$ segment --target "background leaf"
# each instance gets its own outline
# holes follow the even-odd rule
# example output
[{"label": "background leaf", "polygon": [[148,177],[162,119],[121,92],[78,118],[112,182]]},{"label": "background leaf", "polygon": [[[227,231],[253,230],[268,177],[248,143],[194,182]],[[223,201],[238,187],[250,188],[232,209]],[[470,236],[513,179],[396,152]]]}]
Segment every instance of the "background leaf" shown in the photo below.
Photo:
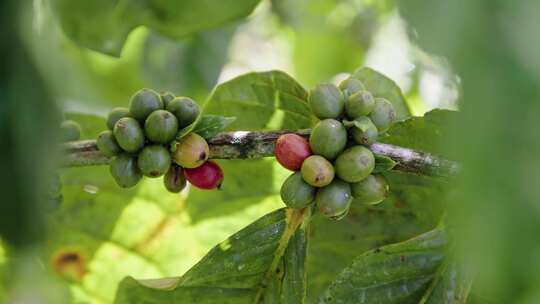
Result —
[{"label": "background leaf", "polygon": [[143,25],[155,30],[160,33],[169,37],[178,38],[217,26],[227,21],[247,16],[258,4],[259,0],[223,1],[208,0],[202,1],[156,1],[145,3],[129,0],[122,0],[114,3],[104,0],[98,0],[85,3],[77,3],[67,0],[51,0],[53,11],[58,16],[62,28],[69,37],[82,46],[108,54],[119,56],[127,36],[135,27]]}]

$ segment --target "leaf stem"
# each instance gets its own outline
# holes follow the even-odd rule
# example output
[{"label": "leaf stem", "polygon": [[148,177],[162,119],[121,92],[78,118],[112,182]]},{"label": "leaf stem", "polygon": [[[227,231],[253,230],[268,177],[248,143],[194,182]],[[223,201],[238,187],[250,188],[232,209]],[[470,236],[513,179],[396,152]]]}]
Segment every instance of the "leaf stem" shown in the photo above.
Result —
[{"label": "leaf stem", "polygon": [[[274,147],[277,139],[281,134],[292,133],[308,138],[311,130],[306,128],[301,130],[259,131],[242,131],[222,132],[207,140],[210,147],[210,159],[254,159],[274,156]],[[381,143],[375,143],[369,147],[375,154],[391,158],[398,163],[394,169],[396,170],[431,176],[451,176],[458,172],[460,167],[458,163],[428,153],[394,145]],[[64,167],[73,167],[105,165],[112,159],[102,154],[97,148],[95,139],[63,143]]]}]

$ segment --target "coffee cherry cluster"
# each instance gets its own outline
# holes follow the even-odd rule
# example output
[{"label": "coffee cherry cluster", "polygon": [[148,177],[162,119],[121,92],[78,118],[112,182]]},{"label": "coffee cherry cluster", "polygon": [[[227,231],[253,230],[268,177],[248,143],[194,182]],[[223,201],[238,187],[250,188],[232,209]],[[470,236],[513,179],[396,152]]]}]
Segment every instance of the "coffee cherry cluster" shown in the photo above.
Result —
[{"label": "coffee cherry cluster", "polygon": [[309,140],[295,134],[286,134],[279,137],[276,143],[275,156],[279,163],[286,168],[295,172],[286,179],[282,186],[280,194],[283,201],[289,208],[303,208],[315,203],[321,213],[330,218],[339,220],[347,214],[353,199],[363,204],[377,204],[383,201],[388,194],[389,188],[388,183],[382,175],[372,174],[375,167],[375,158],[372,152],[366,147],[375,142],[379,135],[387,131],[395,121],[396,115],[392,104],[384,98],[375,98],[364,86],[360,80],[350,77],[336,86],[332,84],[320,84],[310,91],[308,100],[312,113],[321,120],[313,127]]},{"label": "coffee cherry cluster", "polygon": [[106,123],[108,130],[100,133],[97,139],[98,149],[105,155],[114,157],[110,165],[110,173],[120,187],[127,188],[133,187],[141,180],[142,176],[153,178],[164,176],[164,185],[167,190],[174,193],[180,192],[186,185],[186,179],[194,186],[204,189],[213,189],[219,187],[223,179],[223,172],[217,164],[208,160],[209,152],[208,144],[204,138],[195,133],[190,133],[178,140],[176,139],[179,131],[195,122],[200,112],[197,104],[188,97],[176,97],[170,93],[159,94],[149,89],[141,89],[130,100],[129,108],[115,108],[109,113]]}]

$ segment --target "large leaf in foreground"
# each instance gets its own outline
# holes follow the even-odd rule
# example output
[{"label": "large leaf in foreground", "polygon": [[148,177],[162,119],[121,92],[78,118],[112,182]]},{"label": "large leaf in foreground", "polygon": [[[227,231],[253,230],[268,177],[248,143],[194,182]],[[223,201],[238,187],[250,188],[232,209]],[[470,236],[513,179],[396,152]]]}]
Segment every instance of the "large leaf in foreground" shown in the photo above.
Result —
[{"label": "large leaf in foreground", "polygon": [[354,260],[353,264],[342,271],[328,288],[320,299],[319,303],[376,303],[393,304],[418,303],[418,299],[427,288],[444,258],[444,253],[446,242],[446,233],[440,229],[436,229],[404,242],[389,245],[366,252]]},{"label": "large leaf in foreground", "polygon": [[305,272],[304,267],[307,237],[306,230],[309,219],[309,210],[280,209],[261,218],[216,246],[198,263],[180,278],[136,281],[132,278],[126,278],[119,287],[115,304],[192,303],[271,303],[280,298],[287,303],[303,303],[305,296]]},{"label": "large leaf in foreground", "polygon": [[103,0],[86,1],[54,0],[51,1],[54,12],[58,17],[63,30],[69,37],[82,46],[102,52],[118,56],[129,33],[137,26],[144,25],[149,27],[168,37],[178,38],[210,28],[215,27],[225,22],[247,16],[259,2],[259,0],[242,0],[228,1],[206,0],[194,0],[176,1],[172,0],[143,2],[130,0],[111,1]]}]

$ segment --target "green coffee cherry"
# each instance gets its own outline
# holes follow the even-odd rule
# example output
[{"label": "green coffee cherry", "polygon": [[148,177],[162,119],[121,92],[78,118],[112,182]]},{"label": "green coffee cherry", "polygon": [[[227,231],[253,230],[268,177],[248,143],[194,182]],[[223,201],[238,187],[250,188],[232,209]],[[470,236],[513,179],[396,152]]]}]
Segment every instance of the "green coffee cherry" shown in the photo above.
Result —
[{"label": "green coffee cherry", "polygon": [[179,129],[181,129],[193,123],[197,118],[200,112],[199,107],[192,99],[185,97],[177,97],[170,102],[167,107],[167,110],[172,113],[177,117],[178,121]]},{"label": "green coffee cherry", "polygon": [[345,103],[345,107],[347,116],[353,119],[370,114],[373,110],[375,106],[375,99],[371,93],[365,90],[363,91],[359,91],[355,93],[348,98]]},{"label": "green coffee cherry", "polygon": [[354,120],[358,122],[358,126],[354,126],[350,129],[350,133],[355,141],[357,143],[363,145],[370,145],[377,141],[378,135],[378,130],[368,117],[363,116]]},{"label": "green coffee cherry", "polygon": [[316,196],[315,201],[319,209],[322,214],[328,217],[334,217],[342,215],[349,207],[351,203],[352,199],[351,190],[349,184],[343,181],[338,179],[334,179],[334,181],[327,186],[319,189]]},{"label": "green coffee cherry", "polygon": [[109,113],[107,117],[106,125],[109,130],[113,130],[114,126],[118,120],[124,117],[129,117],[129,109],[124,107],[117,107],[112,109]]},{"label": "green coffee cherry", "polygon": [[130,109],[129,107],[130,116],[134,118],[142,124],[150,114],[156,110],[162,109],[164,108],[164,104],[159,94],[154,91],[150,89],[141,89],[133,95],[130,101]]},{"label": "green coffee cherry", "polygon": [[315,197],[316,192],[316,188],[315,188],[304,181],[300,172],[295,172],[286,179],[281,188],[280,193],[282,200],[287,207],[298,209],[303,208],[307,206],[312,203]]},{"label": "green coffee cherry", "polygon": [[346,208],[346,210],[339,214],[335,216],[330,217],[330,219],[337,221],[341,220],[342,219],[348,215],[350,208],[350,204],[349,207]]},{"label": "green coffee cherry", "polygon": [[124,151],[132,153],[140,150],[144,146],[144,142],[145,138],[142,129],[139,124],[138,121],[133,118],[129,117],[125,117],[118,120],[113,129],[113,133],[116,140],[118,144]]},{"label": "green coffee cherry", "polygon": [[320,119],[333,118],[337,118],[342,114],[344,107],[344,98],[342,93],[335,85],[331,84],[320,84],[310,91],[308,99],[309,104],[314,115]]},{"label": "green coffee cherry", "polygon": [[312,130],[309,140],[311,149],[314,154],[321,155],[328,159],[334,159],[340,154],[347,144],[347,132],[344,126],[339,121],[332,119],[326,119],[317,123]]},{"label": "green coffee cherry", "polygon": [[144,127],[146,138],[155,143],[159,143],[164,144],[168,143],[175,138],[178,131],[178,121],[176,117],[171,113],[165,110],[156,110],[149,115],[145,122]]},{"label": "green coffee cherry", "polygon": [[172,193],[179,193],[185,188],[186,184],[186,179],[184,175],[183,169],[179,166],[175,164],[172,164],[163,179],[165,188]]},{"label": "green coffee cherry", "polygon": [[378,128],[379,133],[383,133],[387,131],[392,125],[396,119],[396,113],[394,108],[392,104],[388,100],[381,98],[375,98],[375,106],[373,110],[370,115],[370,118],[375,126]]},{"label": "green coffee cherry", "polygon": [[112,156],[116,155],[122,151],[121,147],[118,144],[111,130],[107,130],[100,133],[97,139],[97,146],[100,152],[107,156]]},{"label": "green coffee cherry", "polygon": [[385,178],[381,175],[370,175],[360,182],[351,184],[352,193],[354,198],[358,200],[359,202],[372,205],[377,204],[381,202],[388,196],[389,190],[389,186]]},{"label": "green coffee cherry", "polygon": [[365,88],[361,81],[357,79],[350,77],[341,82],[339,85],[339,88],[342,92],[346,100],[349,96],[350,96],[359,91],[361,91],[365,90]]},{"label": "green coffee cherry", "polygon": [[123,188],[129,188],[135,186],[139,181],[143,177],[138,167],[136,158],[126,154],[121,154],[113,159],[110,165],[110,172],[113,177],[118,185]]},{"label": "green coffee cherry", "polygon": [[345,150],[343,153],[339,155],[335,162],[336,175],[343,180],[350,183],[359,182],[371,174],[375,165],[375,159],[373,153],[368,149],[362,146],[355,146]]},{"label": "green coffee cherry", "polygon": [[167,171],[171,165],[171,156],[169,151],[165,147],[158,145],[151,145],[143,148],[143,149],[139,154],[137,163],[139,168],[143,175],[154,178],[164,175]]},{"label": "green coffee cherry", "polygon": [[72,120],[66,120],[61,123],[61,127],[62,137],[64,141],[75,141],[80,139],[81,133],[81,129],[80,125],[76,122]]},{"label": "green coffee cherry", "polygon": [[196,168],[200,166],[208,159],[209,155],[209,148],[207,143],[205,139],[199,135],[195,133],[191,133],[178,141],[176,146],[176,150],[174,153],[174,160],[176,163],[184,168]]},{"label": "green coffee cherry", "polygon": [[305,159],[301,167],[301,174],[305,182],[313,186],[318,187],[323,187],[331,183],[334,178],[335,173],[334,168],[330,162],[323,157],[318,155],[313,155]]},{"label": "green coffee cherry", "polygon": [[164,104],[164,108],[166,109],[168,105],[175,97],[175,95],[173,93],[169,92],[163,92],[161,93],[160,94],[161,98]]}]

